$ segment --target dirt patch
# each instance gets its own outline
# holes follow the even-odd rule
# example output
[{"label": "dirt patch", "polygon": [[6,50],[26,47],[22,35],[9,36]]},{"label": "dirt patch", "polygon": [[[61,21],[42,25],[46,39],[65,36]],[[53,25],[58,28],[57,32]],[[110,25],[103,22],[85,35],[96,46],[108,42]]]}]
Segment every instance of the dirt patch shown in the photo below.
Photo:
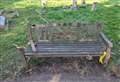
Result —
[{"label": "dirt patch", "polygon": [[30,69],[28,70],[24,70],[24,71],[19,73],[18,76],[16,76],[15,80],[11,82],[30,82],[28,81],[33,82],[66,82],[68,81],[73,82],[77,81],[80,82],[84,81],[89,82],[101,82],[101,81],[105,82],[109,81],[107,82],[119,82],[119,79],[114,77],[110,76],[110,74],[106,72],[106,70],[104,66],[98,63],[97,58],[95,58],[92,60],[87,60],[84,58],[53,58],[49,59],[45,59],[43,62],[36,65],[32,65]]}]

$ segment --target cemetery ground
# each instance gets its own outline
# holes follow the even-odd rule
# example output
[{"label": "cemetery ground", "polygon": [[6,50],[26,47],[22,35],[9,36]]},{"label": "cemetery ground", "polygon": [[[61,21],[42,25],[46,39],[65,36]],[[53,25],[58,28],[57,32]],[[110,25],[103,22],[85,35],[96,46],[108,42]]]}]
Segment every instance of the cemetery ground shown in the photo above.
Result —
[{"label": "cemetery ground", "polygon": [[[63,4],[62,0],[57,2],[57,0],[54,0],[53,3],[51,2],[48,3],[45,14],[39,14],[35,11],[40,11],[40,4],[39,0],[0,0],[0,10],[4,10],[7,11],[12,10],[16,10],[19,12],[19,16],[17,17],[10,18],[8,14],[7,17],[9,21],[9,28],[4,30],[0,30],[0,80],[2,80],[8,78],[15,78],[21,71],[25,66],[25,62],[23,56],[19,53],[17,51],[14,45],[15,44],[22,46],[26,46],[28,41],[27,38],[27,31],[26,33],[27,25],[27,19],[29,19],[30,18],[32,23],[46,23],[46,21],[51,22],[79,22],[77,21],[86,22],[94,22],[99,21],[104,23],[104,28],[103,30],[104,32],[107,36],[113,43],[113,47],[114,46],[112,50],[113,53],[112,58],[110,62],[105,69],[97,62],[96,65],[102,69],[97,70],[95,71],[99,73],[100,71],[98,70],[104,71],[99,74],[106,72],[110,72],[111,71],[115,73],[117,73],[117,77],[119,77],[120,75],[120,4],[119,0],[101,0],[97,5],[97,10],[93,12],[92,10],[91,12],[91,5],[92,1],[90,0],[86,0],[87,4],[87,7],[85,8],[81,8],[81,6],[78,10],[72,11],[68,9],[64,10],[63,8]],[[33,58],[30,63],[31,63],[33,67],[38,67],[38,68],[34,68],[33,69],[33,70],[27,70],[34,73],[34,69],[35,71],[38,71],[38,69],[40,65],[41,67],[41,71],[44,67],[43,63],[44,63],[46,67],[46,64],[50,65],[47,63],[51,61],[45,62],[49,59],[39,59]],[[54,68],[51,68],[51,63],[49,68],[48,69],[53,69],[54,71]],[[70,1],[67,5],[69,6],[71,3]],[[22,77],[23,76],[26,74],[22,73]],[[59,59],[58,60],[52,59],[55,60],[57,62]],[[85,67],[83,63],[83,67]],[[79,65],[81,65],[80,62]],[[25,68],[24,71],[26,71]],[[46,69],[47,71],[47,68],[45,68]]]}]

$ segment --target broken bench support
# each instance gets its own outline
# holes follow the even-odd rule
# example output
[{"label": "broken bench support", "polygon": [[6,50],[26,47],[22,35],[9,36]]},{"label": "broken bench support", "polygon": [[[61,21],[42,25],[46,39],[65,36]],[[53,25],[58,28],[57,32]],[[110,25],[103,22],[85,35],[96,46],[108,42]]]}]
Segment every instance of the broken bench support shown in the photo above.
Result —
[{"label": "broken bench support", "polygon": [[105,59],[104,63],[108,64],[106,63],[108,63],[111,56],[111,49],[113,46],[112,42],[109,40],[108,39],[102,31],[100,34],[100,35],[103,40],[107,45],[107,50],[106,48],[107,56]]}]

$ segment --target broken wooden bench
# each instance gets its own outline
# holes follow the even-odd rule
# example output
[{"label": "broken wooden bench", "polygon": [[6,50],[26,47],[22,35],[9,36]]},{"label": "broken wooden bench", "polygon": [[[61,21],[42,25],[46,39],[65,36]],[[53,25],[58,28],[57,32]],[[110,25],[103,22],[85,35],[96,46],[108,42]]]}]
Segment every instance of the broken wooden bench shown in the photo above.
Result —
[{"label": "broken wooden bench", "polygon": [[79,23],[63,23],[55,24],[57,23],[49,24],[28,24],[28,37],[30,45],[31,46],[29,46],[25,48],[18,48],[18,50],[22,52],[25,58],[26,62],[28,62],[28,58],[29,59],[34,56],[37,57],[78,57],[85,56],[83,57],[92,56],[98,56],[102,55],[105,51],[109,54],[107,56],[105,59],[105,63],[107,63],[110,57],[111,50],[112,46],[112,44],[107,38],[102,31],[102,24],[100,23],[81,23],[77,22]]}]

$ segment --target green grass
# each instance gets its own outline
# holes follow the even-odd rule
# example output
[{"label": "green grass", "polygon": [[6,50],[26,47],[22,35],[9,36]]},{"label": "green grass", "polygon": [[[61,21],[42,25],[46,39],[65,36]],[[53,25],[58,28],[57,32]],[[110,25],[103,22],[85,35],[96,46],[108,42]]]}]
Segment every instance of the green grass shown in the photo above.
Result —
[{"label": "green grass", "polygon": [[[16,18],[12,19],[9,19],[9,21],[12,21],[15,26],[16,27],[11,26],[10,29],[5,29],[7,30],[0,31],[0,71],[0,79],[3,78],[10,77],[8,76],[12,75],[21,69],[24,64],[23,57],[23,56],[18,53],[13,45],[14,43],[20,45],[26,46],[27,43],[26,26],[27,28],[26,23],[28,22],[24,21],[29,18],[31,19],[31,22],[36,23],[45,23],[42,19],[41,17],[44,17],[47,21],[52,22],[74,22],[78,21],[87,22],[91,22],[100,21],[104,23],[104,31],[105,33],[110,39],[113,43],[114,44],[113,51],[115,53],[113,56],[113,60],[114,64],[120,64],[120,5],[119,0],[101,0],[97,6],[97,11],[93,12],[89,9],[91,9],[91,6],[90,5],[85,8],[80,8],[79,10],[75,11],[71,11],[69,10],[63,11],[62,7],[61,7],[63,2],[60,0],[59,2],[55,2],[55,4],[54,4],[50,2],[49,1],[48,6],[46,14],[41,16],[36,13],[35,10],[41,11],[40,10],[39,0],[0,0],[0,9],[9,10],[13,9],[14,10],[18,10],[18,11],[20,14],[20,16]],[[89,0],[86,1],[88,1],[87,4],[93,3]],[[69,5],[72,3],[70,2],[67,4]],[[32,1],[32,3],[29,2]],[[56,5],[55,6],[55,7],[52,6]]]}]

